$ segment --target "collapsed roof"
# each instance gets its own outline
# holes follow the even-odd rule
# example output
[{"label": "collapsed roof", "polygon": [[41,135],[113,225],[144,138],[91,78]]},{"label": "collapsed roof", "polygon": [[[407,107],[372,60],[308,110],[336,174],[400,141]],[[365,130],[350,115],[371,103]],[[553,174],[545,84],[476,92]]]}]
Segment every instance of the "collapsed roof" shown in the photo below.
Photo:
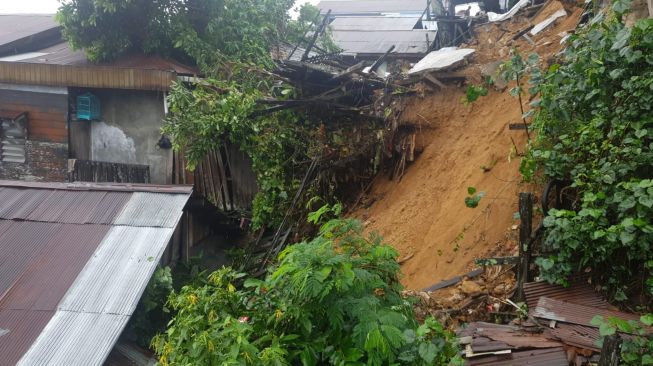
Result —
[{"label": "collapsed roof", "polygon": [[159,186],[126,184],[36,183],[0,181],[0,270],[0,348],[3,354],[0,365],[102,365],[135,309],[143,292],[174,232],[192,190],[191,186]]}]

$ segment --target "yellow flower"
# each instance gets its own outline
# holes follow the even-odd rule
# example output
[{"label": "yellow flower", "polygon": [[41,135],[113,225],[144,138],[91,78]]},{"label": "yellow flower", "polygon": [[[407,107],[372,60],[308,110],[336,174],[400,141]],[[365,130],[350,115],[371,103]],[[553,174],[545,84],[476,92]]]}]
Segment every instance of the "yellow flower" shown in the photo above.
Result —
[{"label": "yellow flower", "polygon": [[280,309],[276,309],[278,310],[275,310],[275,314],[274,314],[277,321],[279,321],[283,315],[283,313]]}]

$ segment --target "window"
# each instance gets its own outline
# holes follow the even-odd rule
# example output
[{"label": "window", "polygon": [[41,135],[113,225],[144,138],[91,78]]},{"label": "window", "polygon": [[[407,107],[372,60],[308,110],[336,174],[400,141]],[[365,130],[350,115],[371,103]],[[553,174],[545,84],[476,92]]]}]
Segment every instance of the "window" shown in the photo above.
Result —
[{"label": "window", "polygon": [[26,128],[27,114],[23,113],[14,118],[0,117],[0,161],[14,163],[25,163],[26,160],[25,155]]}]

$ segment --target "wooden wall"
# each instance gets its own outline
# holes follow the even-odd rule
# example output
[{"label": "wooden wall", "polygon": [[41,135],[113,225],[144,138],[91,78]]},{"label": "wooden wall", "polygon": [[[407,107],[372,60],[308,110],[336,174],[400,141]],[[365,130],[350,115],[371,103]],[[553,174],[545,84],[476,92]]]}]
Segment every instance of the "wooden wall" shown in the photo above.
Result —
[{"label": "wooden wall", "polygon": [[189,172],[186,168],[186,162],[183,151],[174,153],[174,161],[173,184],[194,184],[194,192],[212,203],[219,209],[225,212],[236,211],[251,211],[252,202],[258,190],[256,176],[252,169],[252,160],[236,146],[231,144],[225,144],[219,149],[208,154],[203,161],[198,164],[193,172]]},{"label": "wooden wall", "polygon": [[68,138],[67,125],[67,119],[68,99],[67,94],[44,93],[27,91],[0,89],[0,113],[9,115],[13,114],[17,115],[23,112],[27,112],[27,131],[29,140],[58,143],[67,143]]},{"label": "wooden wall", "polygon": [[62,65],[9,62],[0,62],[0,82],[16,84],[39,85],[66,87],[77,87],[144,90],[167,91],[177,78],[177,74],[173,71],[146,69],[123,68],[91,65]]}]

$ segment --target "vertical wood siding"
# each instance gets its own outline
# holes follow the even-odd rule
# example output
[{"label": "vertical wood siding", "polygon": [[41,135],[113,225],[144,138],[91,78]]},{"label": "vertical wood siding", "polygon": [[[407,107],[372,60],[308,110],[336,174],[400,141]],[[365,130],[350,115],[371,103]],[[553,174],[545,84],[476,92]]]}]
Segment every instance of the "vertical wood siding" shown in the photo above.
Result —
[{"label": "vertical wood siding", "polygon": [[0,89],[0,113],[5,114],[13,114],[17,115],[27,111],[27,131],[29,140],[58,143],[66,143],[68,137],[66,123],[67,125],[67,112],[68,102],[66,94],[56,94],[32,92]]}]

